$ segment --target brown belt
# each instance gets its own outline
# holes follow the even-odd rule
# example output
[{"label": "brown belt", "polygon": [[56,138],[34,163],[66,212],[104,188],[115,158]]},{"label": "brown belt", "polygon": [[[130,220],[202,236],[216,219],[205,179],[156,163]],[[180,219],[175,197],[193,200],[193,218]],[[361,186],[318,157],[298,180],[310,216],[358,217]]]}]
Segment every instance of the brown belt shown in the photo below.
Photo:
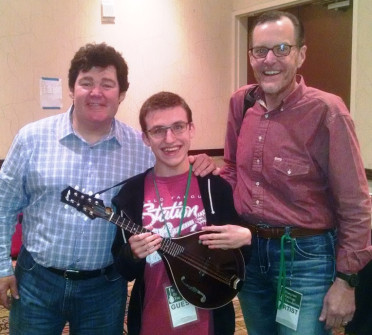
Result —
[{"label": "brown belt", "polygon": [[245,226],[250,229],[251,233],[256,236],[261,238],[270,239],[279,239],[288,232],[292,238],[297,238],[306,237],[325,234],[330,230],[326,229],[309,229],[297,227],[275,227],[263,225],[246,224]]}]

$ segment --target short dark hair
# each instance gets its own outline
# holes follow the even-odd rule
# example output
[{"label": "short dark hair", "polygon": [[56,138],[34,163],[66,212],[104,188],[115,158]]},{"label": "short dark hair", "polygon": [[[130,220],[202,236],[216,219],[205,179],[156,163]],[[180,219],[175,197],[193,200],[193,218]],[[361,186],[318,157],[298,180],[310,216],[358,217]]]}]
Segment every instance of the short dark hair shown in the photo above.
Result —
[{"label": "short dark hair", "polygon": [[296,38],[296,42],[297,46],[302,47],[305,43],[305,34],[304,27],[302,23],[298,18],[298,17],[288,12],[273,10],[274,11],[269,11],[262,14],[255,20],[250,31],[249,36],[249,43],[252,48],[252,37],[254,29],[259,25],[263,24],[267,22],[271,22],[279,20],[284,17],[288,18],[292,23],[294,27],[295,36]]},{"label": "short dark hair", "polygon": [[161,109],[165,109],[172,108],[180,106],[186,111],[187,119],[189,123],[192,122],[192,112],[190,108],[184,99],[175,93],[163,91],[153,95],[146,100],[143,104],[140,110],[139,117],[139,121],[143,132],[147,131],[145,119],[150,112],[155,111]]},{"label": "short dark hair", "polygon": [[112,47],[104,43],[97,44],[93,43],[89,43],[78,50],[71,61],[68,77],[70,91],[73,91],[75,83],[80,71],[85,72],[89,71],[94,66],[106,68],[111,65],[115,67],[117,74],[117,81],[118,79],[120,93],[126,92],[129,86],[128,79],[128,66],[121,54]]}]

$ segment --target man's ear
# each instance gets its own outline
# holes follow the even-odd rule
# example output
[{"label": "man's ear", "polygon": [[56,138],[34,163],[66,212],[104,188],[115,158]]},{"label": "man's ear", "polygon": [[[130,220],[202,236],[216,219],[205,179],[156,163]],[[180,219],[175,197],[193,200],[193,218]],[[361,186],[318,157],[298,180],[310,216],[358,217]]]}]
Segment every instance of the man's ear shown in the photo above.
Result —
[{"label": "man's ear", "polygon": [[148,136],[146,133],[142,132],[142,139],[145,144],[146,145],[150,147],[151,146],[149,141]]},{"label": "man's ear", "polygon": [[193,122],[192,121],[189,125],[190,129],[189,127],[190,135],[191,140],[195,135],[195,126]]},{"label": "man's ear", "polygon": [[70,99],[71,98],[73,101],[74,99],[74,93],[71,89],[69,92]]},{"label": "man's ear", "polygon": [[248,55],[250,64],[252,67],[252,63],[255,59],[252,55],[250,51],[248,51]]},{"label": "man's ear", "polygon": [[126,92],[121,92],[119,96],[119,104],[123,101],[126,95]]},{"label": "man's ear", "polygon": [[306,58],[307,45],[303,45],[299,50],[298,58],[297,63],[297,68],[299,69],[302,65],[304,62]]}]

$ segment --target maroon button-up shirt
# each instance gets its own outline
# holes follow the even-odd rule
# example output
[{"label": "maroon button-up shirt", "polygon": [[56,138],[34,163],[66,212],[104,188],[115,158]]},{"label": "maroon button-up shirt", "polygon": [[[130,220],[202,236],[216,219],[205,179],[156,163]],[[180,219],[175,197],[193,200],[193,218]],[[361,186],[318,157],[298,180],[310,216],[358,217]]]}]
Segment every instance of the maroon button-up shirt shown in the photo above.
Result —
[{"label": "maroon button-up shirt", "polygon": [[225,164],[221,175],[233,186],[235,206],[239,214],[252,222],[265,221],[274,226],[284,226],[288,225],[313,229],[326,229],[337,228],[337,270],[347,273],[358,272],[372,257],[372,250],[370,246],[371,226],[371,206],[368,185],[353,122],[346,107],[340,98],[334,95],[306,86],[302,77],[298,76],[299,85],[282,103],[276,110],[268,111],[265,107],[262,91],[257,90],[255,106],[249,108],[243,120],[243,101],[247,86],[241,88],[231,96],[224,156]]}]

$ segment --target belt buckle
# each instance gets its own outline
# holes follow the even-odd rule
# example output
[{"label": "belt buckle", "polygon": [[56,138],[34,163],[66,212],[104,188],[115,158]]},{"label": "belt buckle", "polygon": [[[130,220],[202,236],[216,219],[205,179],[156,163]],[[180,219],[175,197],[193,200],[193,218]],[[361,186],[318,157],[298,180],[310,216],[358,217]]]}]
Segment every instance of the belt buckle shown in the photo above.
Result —
[{"label": "belt buckle", "polygon": [[257,234],[259,235],[261,230],[262,233],[270,232],[271,231],[273,227],[266,223],[262,222],[261,222],[256,225]]},{"label": "belt buckle", "polygon": [[271,226],[265,223],[259,222],[261,223],[256,224],[256,227],[259,229],[266,229],[271,228]]},{"label": "belt buckle", "polygon": [[80,273],[79,272],[78,270],[74,270],[68,269],[70,270],[65,270],[63,274],[63,277],[66,279],[70,279],[70,275],[72,276]]}]

